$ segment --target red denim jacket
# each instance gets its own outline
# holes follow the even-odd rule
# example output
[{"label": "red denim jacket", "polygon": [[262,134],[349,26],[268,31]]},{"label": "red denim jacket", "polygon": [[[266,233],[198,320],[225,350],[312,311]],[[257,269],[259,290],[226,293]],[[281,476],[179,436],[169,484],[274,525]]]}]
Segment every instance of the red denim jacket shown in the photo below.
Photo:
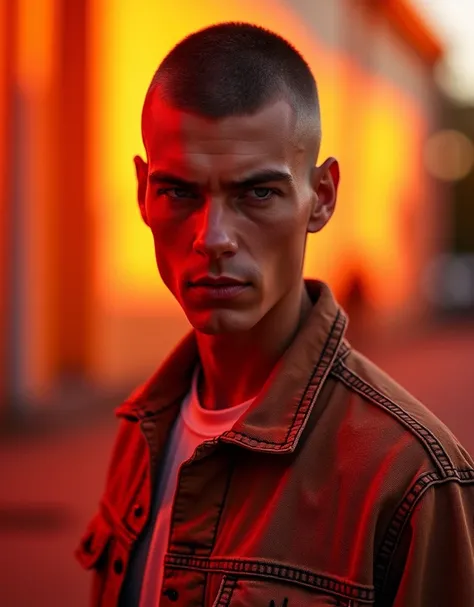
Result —
[{"label": "red denim jacket", "polygon": [[[325,284],[308,280],[307,287],[314,302],[313,311],[255,401],[229,432],[202,444],[180,470],[173,510],[160,607],[311,607],[317,606],[474,607],[474,462],[448,429],[427,409],[344,340],[346,317]],[[94,571],[92,606],[108,607],[117,606],[133,548],[149,516],[151,497],[168,437],[197,362],[197,347],[192,332],[176,349],[153,378],[117,410],[121,421],[102,500],[75,554],[84,568]]]}]

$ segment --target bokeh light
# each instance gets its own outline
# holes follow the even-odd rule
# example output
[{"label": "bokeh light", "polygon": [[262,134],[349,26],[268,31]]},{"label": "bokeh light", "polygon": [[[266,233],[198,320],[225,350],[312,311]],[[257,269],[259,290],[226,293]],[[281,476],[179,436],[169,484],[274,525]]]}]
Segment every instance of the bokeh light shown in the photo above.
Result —
[{"label": "bokeh light", "polygon": [[474,167],[474,144],[466,135],[458,131],[449,129],[436,132],[426,141],[424,151],[424,158],[425,166],[432,176],[440,180],[450,182],[458,181],[466,177]]}]

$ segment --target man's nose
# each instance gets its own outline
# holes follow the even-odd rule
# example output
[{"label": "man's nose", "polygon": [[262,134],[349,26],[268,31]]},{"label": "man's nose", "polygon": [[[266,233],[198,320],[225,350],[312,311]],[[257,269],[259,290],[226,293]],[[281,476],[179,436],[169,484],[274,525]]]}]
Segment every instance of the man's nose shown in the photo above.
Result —
[{"label": "man's nose", "polygon": [[224,209],[221,205],[210,202],[205,205],[200,214],[198,221],[198,228],[196,237],[193,246],[194,251],[200,254],[213,259],[217,259],[221,257],[229,257],[235,255],[238,247],[232,227],[232,219],[228,210]]}]

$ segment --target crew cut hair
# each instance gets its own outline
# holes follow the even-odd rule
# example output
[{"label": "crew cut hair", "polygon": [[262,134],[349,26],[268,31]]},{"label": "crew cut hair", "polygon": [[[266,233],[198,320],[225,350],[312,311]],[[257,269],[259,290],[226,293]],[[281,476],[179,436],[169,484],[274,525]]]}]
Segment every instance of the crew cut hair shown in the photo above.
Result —
[{"label": "crew cut hair", "polygon": [[147,100],[158,86],[164,99],[178,109],[217,119],[230,116],[251,115],[270,103],[282,99],[287,100],[295,112],[296,125],[320,135],[320,113],[317,86],[310,68],[300,53],[284,38],[260,26],[239,22],[229,22],[210,26],[187,36],[172,49],[162,62],[154,75],[147,94]]}]

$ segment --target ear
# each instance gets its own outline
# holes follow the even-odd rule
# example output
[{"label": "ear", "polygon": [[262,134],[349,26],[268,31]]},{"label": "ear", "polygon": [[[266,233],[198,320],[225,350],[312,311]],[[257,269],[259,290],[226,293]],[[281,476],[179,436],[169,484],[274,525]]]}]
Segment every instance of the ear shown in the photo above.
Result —
[{"label": "ear", "polygon": [[141,157],[137,155],[134,159],[137,181],[137,195],[139,207],[142,218],[146,225],[149,225],[146,210],[146,198],[148,175],[148,165]]},{"label": "ear", "polygon": [[327,223],[334,213],[337,197],[337,193],[340,177],[339,164],[337,160],[333,158],[329,158],[319,167],[314,167],[311,178],[314,197],[314,203],[308,226],[308,232],[312,233],[319,232]]}]

